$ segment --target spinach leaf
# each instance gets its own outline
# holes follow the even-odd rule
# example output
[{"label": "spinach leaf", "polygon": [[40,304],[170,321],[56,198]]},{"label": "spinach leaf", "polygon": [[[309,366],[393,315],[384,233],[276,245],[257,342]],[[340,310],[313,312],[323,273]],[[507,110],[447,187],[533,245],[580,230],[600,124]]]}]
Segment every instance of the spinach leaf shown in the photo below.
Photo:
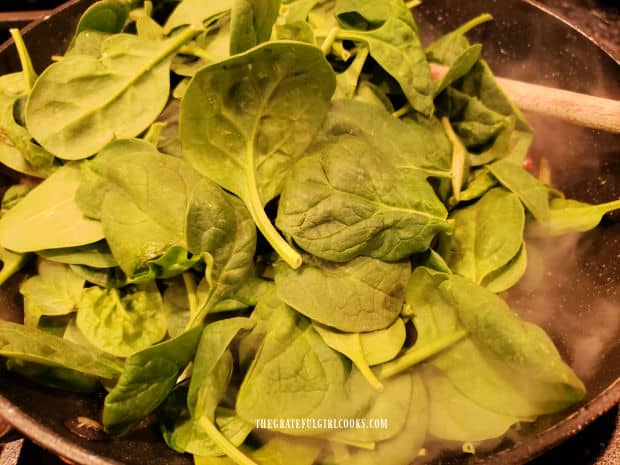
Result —
[{"label": "spinach leaf", "polygon": [[88,282],[104,288],[120,288],[132,283],[132,280],[127,277],[120,268],[116,267],[112,268],[95,268],[83,265],[70,265],[72,270]]},{"label": "spinach leaf", "polygon": [[125,363],[125,368],[116,385],[105,398],[103,413],[103,423],[106,431],[112,431],[125,430],[141,420],[158,407],[167,397],[174,387],[180,373],[192,359],[202,330],[201,326],[191,329],[176,337],[136,353],[129,357]]},{"label": "spinach leaf", "polygon": [[334,99],[345,98],[352,99],[356,93],[362,70],[369,53],[368,49],[363,47],[358,49],[353,60],[345,71],[336,74],[337,86],[334,96]]},{"label": "spinach leaf", "polygon": [[[440,284],[439,292],[454,309],[460,323],[469,332],[470,336],[432,360],[433,365],[441,369],[459,391],[479,405],[504,415],[523,417],[529,417],[561,411],[584,397],[585,387],[567,364],[563,362],[557,350],[548,336],[540,327],[522,320],[512,312],[501,298],[464,278],[453,274],[449,279]],[[470,376],[475,366],[476,377]]]},{"label": "spinach leaf", "polygon": [[122,31],[129,16],[129,6],[126,1],[118,0],[99,0],[88,8],[82,15],[77,26],[75,35],[77,36],[80,32],[87,31],[95,31],[113,34],[118,33]]},{"label": "spinach leaf", "polygon": [[0,248],[0,262],[2,262],[2,267],[0,271],[0,285],[4,284],[7,280],[20,270],[26,263],[29,257],[29,254],[23,254],[15,253],[1,247]]},{"label": "spinach leaf", "polygon": [[28,93],[23,72],[0,76],[0,162],[18,172],[31,176],[44,178],[51,174],[57,166],[54,156],[32,141],[32,137],[26,128],[19,124],[15,117],[15,108],[21,100],[26,98]]},{"label": "spinach leaf", "polygon": [[62,367],[41,365],[37,363],[33,363],[22,360],[18,360],[8,359],[6,365],[7,370],[16,373],[37,383],[55,389],[86,394],[94,393],[100,386],[99,382],[95,377],[83,374],[73,370]]},{"label": "spinach leaf", "polygon": [[155,282],[139,285],[134,288],[125,288],[122,293],[117,289],[102,289],[98,287],[90,287],[83,291],[77,314],[77,326],[91,344],[103,351],[119,357],[127,357],[156,343],[164,338],[167,328],[167,321],[161,296]]},{"label": "spinach leaf", "polygon": [[465,34],[475,27],[493,19],[490,14],[484,13],[472,19],[451,32],[443,36],[427,47],[426,52],[428,60],[448,65],[453,65],[470,46],[469,42],[465,36]]},{"label": "spinach leaf", "polygon": [[420,451],[426,437],[429,411],[426,389],[420,376],[416,372],[407,375],[411,377],[412,385],[406,422],[400,434],[385,441],[377,442],[375,450],[352,449],[349,456],[343,460],[337,462],[338,465],[376,465],[380,464],[401,465],[407,465],[411,463],[412,457],[416,457]]},{"label": "spinach leaf", "polygon": [[328,346],[350,359],[360,372],[366,379],[372,388],[379,391],[383,391],[384,387],[370,368],[365,356],[359,333],[346,333],[334,331],[317,323],[313,323],[314,328]]},{"label": "spinach leaf", "polygon": [[262,298],[272,291],[273,286],[273,282],[251,276],[243,281],[237,290],[236,290],[226,298],[218,302],[211,312],[219,312],[239,310],[251,307],[255,307]]},{"label": "spinach leaf", "polygon": [[48,334],[38,329],[0,320],[0,356],[53,367],[59,367],[85,374],[105,379],[114,379],[123,371],[121,365],[104,354],[87,349],[79,345]]},{"label": "spinach leaf", "polygon": [[412,29],[418,30],[410,11],[403,0],[385,0],[381,2],[377,2],[372,0],[337,0],[335,6],[335,14],[341,24],[345,27],[364,30],[377,28],[384,24],[390,18],[397,18],[409,25]]},{"label": "spinach leaf", "polygon": [[498,179],[500,183],[513,192],[518,195],[520,199],[533,216],[540,222],[546,221],[549,217],[549,195],[547,187],[540,181],[520,166],[508,160],[501,160],[488,165],[489,171]]},{"label": "spinach leaf", "polygon": [[280,0],[232,0],[231,17],[231,28],[230,55],[241,53],[260,44],[269,40],[275,22],[278,16],[280,5]]},{"label": "spinach leaf", "polygon": [[[97,58],[85,55],[72,55],[48,67],[36,82],[28,99],[26,110],[27,127],[34,139],[50,152],[66,160],[84,159],[97,152],[114,139],[134,137],[150,126],[165,106],[169,92],[169,57],[180,47],[196,35],[197,30],[189,28],[173,38],[165,41],[148,41],[129,34],[119,34],[111,36],[103,42],[101,56]],[[75,104],[75,95],[81,95],[80,104]],[[149,95],[148,99],[142,99],[143,95]]]},{"label": "spinach leaf", "polygon": [[68,266],[43,260],[38,263],[38,274],[29,278],[20,285],[20,292],[24,298],[25,325],[36,327],[41,316],[60,315],[65,315],[75,312],[80,301],[85,282],[82,278],[74,273]]},{"label": "spinach leaf", "polygon": [[304,315],[318,322],[345,332],[365,332],[383,329],[393,324],[400,313],[404,300],[404,289],[410,274],[410,266],[409,262],[386,263],[380,260],[365,257],[361,257],[340,265],[307,256],[305,265],[294,271],[281,262],[274,263],[276,288],[278,297]]},{"label": "spinach leaf", "polygon": [[457,57],[444,75],[435,85],[434,95],[438,95],[450,86],[468,73],[479,59],[482,51],[482,46],[478,43],[467,48]]},{"label": "spinach leaf", "polygon": [[18,252],[26,252],[39,250],[79,246],[96,242],[104,238],[103,229],[99,222],[85,217],[80,210],[74,199],[80,182],[80,170],[78,165],[68,163],[36,187],[14,207],[0,218],[0,245],[10,250]]},{"label": "spinach leaf", "polygon": [[299,267],[302,259],[276,231],[263,209],[263,204],[279,194],[284,178],[295,159],[301,155],[322,123],[335,87],[334,73],[318,49],[306,44],[291,42],[279,42],[262,45],[243,54],[204,68],[194,76],[181,102],[180,131],[184,155],[197,170],[208,176],[226,189],[238,195],[245,203],[259,229],[275,249],[290,266]]},{"label": "spinach leaf", "polygon": [[368,31],[364,31],[344,29],[338,31],[336,37],[342,40],[349,40],[365,43],[368,47],[371,55],[379,65],[397,81],[412,107],[421,113],[430,116],[434,110],[433,101],[433,83],[425,54],[416,31],[406,22],[399,18],[389,17],[379,28]]},{"label": "spinach leaf", "polygon": [[480,198],[487,192],[498,184],[497,179],[491,175],[487,168],[482,168],[470,174],[470,179],[466,188],[466,189],[461,192],[460,197],[460,202],[468,202]]},{"label": "spinach leaf", "polygon": [[11,186],[4,192],[0,206],[0,216],[4,215],[5,213],[19,203],[35,186],[34,184],[16,184]]},{"label": "spinach leaf", "polygon": [[[242,383],[237,396],[236,405],[237,413],[249,423],[261,418],[344,418],[357,416],[366,411],[374,396],[374,392],[363,377],[346,359],[326,345],[308,320],[285,305],[274,309],[269,322],[269,329],[257,354]],[[322,430],[315,430],[318,435]]]},{"label": "spinach leaf", "polygon": [[342,262],[364,255],[388,261],[397,261],[417,252],[426,250],[437,233],[451,230],[452,225],[446,221],[447,212],[428,182],[424,173],[413,170],[401,170],[388,164],[374,144],[368,139],[343,134],[334,141],[316,147],[295,164],[282,192],[276,224],[282,230],[292,237],[304,250],[324,259]]},{"label": "spinach leaf", "polygon": [[565,234],[572,232],[582,232],[591,230],[597,226],[605,214],[615,210],[620,209],[620,200],[594,205],[574,200],[559,198],[555,198],[551,200],[549,214],[545,221],[528,225],[527,234],[536,237],[542,237],[555,236]]},{"label": "spinach leaf", "polygon": [[518,197],[502,188],[496,188],[489,191],[475,204],[454,211],[451,216],[455,223],[453,236],[441,236],[438,250],[444,258],[452,271],[479,283],[491,273],[498,270],[516,256],[522,246],[525,221],[524,212]]},{"label": "spinach leaf", "polygon": [[65,53],[64,57],[75,55],[87,55],[96,58],[101,55],[102,46],[103,42],[111,35],[108,33],[91,30],[86,30],[77,34],[74,38],[68,49]]},{"label": "spinach leaf", "polygon": [[191,25],[201,25],[205,23],[210,23],[224,13],[229,11],[233,2],[232,0],[212,0],[208,1],[200,0],[182,0],[168,18],[164,26],[164,33],[169,34],[176,29],[182,26]]},{"label": "spinach leaf", "polygon": [[365,102],[341,100],[332,103],[317,141],[330,140],[345,135],[349,135],[368,140],[381,155],[399,169],[424,172],[430,176],[449,177],[451,161],[451,145],[438,119],[416,118],[406,118],[402,121],[394,117],[378,105],[372,105]]},{"label": "spinach leaf", "polygon": [[360,333],[361,346],[366,360],[370,366],[382,364],[394,358],[401,351],[406,339],[406,329],[402,319],[398,318],[392,325],[385,329],[371,332]]},{"label": "spinach leaf", "polygon": [[311,10],[317,6],[317,4],[325,3],[325,0],[282,0],[281,13],[281,18],[288,24],[292,24],[306,21]]},{"label": "spinach leaf", "polygon": [[430,365],[423,369],[423,378],[429,397],[429,434],[436,438],[453,441],[468,442],[476,442],[501,436],[514,424],[526,419],[497,413],[480,406],[458,391],[445,374]]},{"label": "spinach leaf", "polygon": [[37,251],[37,255],[47,260],[59,263],[83,265],[95,268],[112,268],[118,266],[117,262],[112,255],[108,245],[104,240],[87,245],[74,247],[43,250]]},{"label": "spinach leaf", "polygon": [[484,278],[481,283],[483,287],[494,293],[500,293],[505,291],[514,286],[525,274],[527,267],[527,252],[526,243],[524,242],[516,256],[501,268],[491,273]]}]

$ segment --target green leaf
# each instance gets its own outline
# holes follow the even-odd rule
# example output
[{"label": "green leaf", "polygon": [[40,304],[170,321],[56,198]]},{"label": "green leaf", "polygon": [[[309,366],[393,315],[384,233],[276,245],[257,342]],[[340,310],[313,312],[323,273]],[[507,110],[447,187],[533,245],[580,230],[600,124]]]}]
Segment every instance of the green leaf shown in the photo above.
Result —
[{"label": "green leaf", "polygon": [[23,254],[15,253],[0,247],[0,260],[2,263],[2,267],[0,271],[0,285],[2,285],[25,265],[29,257],[29,254]]},{"label": "green leaf", "polygon": [[465,49],[455,60],[439,82],[435,83],[435,88],[434,95],[438,95],[450,86],[468,73],[479,59],[482,51],[482,45],[476,44]]},{"label": "green leaf", "polygon": [[8,371],[14,372],[39,384],[58,390],[88,394],[94,393],[101,386],[95,377],[83,374],[76,371],[61,367],[46,366],[21,360],[8,359],[6,363],[6,367]]},{"label": "green leaf", "polygon": [[166,333],[167,327],[167,321],[161,296],[155,282],[139,285],[135,288],[125,288],[122,293],[117,289],[103,289],[96,287],[91,287],[84,290],[77,314],[77,326],[91,344],[103,351],[119,357],[127,357],[152,345],[162,340]]},{"label": "green leaf", "polygon": [[360,333],[361,344],[365,358],[370,366],[382,364],[396,357],[404,345],[406,338],[406,329],[402,319],[398,318],[392,325],[385,329],[371,332]]},{"label": "green leaf", "polygon": [[314,328],[328,346],[350,359],[366,379],[372,388],[379,391],[383,391],[384,387],[370,368],[365,356],[359,333],[346,333],[334,331],[315,322],[313,324]]},{"label": "green leaf", "polygon": [[429,60],[448,65],[454,64],[470,46],[469,42],[464,35],[475,27],[493,19],[490,14],[485,13],[476,17],[462,25],[453,31],[443,36],[427,47],[426,52]]},{"label": "green leaf", "polygon": [[[36,187],[23,199],[0,219],[0,245],[13,251],[24,252],[84,245],[96,242],[104,238],[103,229],[99,222],[86,218],[79,209],[74,199],[80,182],[80,170],[78,165],[70,164],[64,166]],[[45,234],[39,233],[45,230]]]},{"label": "green leaf", "polygon": [[548,219],[550,214],[549,207],[549,193],[547,187],[540,181],[522,167],[507,160],[501,160],[487,166],[492,175],[496,177],[502,185],[513,192],[518,195],[520,199],[533,216],[540,222],[544,222]]},{"label": "green leaf", "polygon": [[[97,58],[85,55],[73,55],[49,66],[35,83],[27,103],[26,112],[27,127],[34,139],[50,152],[66,160],[82,159],[90,156],[102,149],[106,144],[116,139],[134,137],[150,126],[164,108],[169,96],[169,57],[181,46],[193,38],[197,31],[191,28],[171,39],[164,41],[148,41],[129,34],[116,34],[103,41],[101,57]],[[74,95],[82,96],[77,104]]]},{"label": "green leaf", "polygon": [[168,34],[178,27],[189,25],[201,25],[205,23],[209,23],[224,13],[229,11],[233,2],[232,0],[211,0],[207,1],[201,0],[182,0],[168,18],[164,26],[164,32]]},{"label": "green leaf", "polygon": [[0,76],[0,162],[18,172],[31,176],[44,178],[51,174],[56,167],[55,158],[41,147],[33,142],[29,131],[17,122],[15,116],[15,108],[21,100],[27,97],[27,90],[23,73],[14,73]]},{"label": "green leaf", "polygon": [[82,278],[74,273],[68,266],[43,260],[38,264],[38,274],[29,278],[20,285],[20,292],[24,298],[24,309],[27,326],[37,326],[40,316],[66,315],[76,311],[80,301],[85,282]]},{"label": "green leaf", "polygon": [[487,168],[483,168],[473,172],[467,185],[466,189],[461,192],[460,201],[463,202],[468,202],[480,198],[487,192],[498,184],[497,179],[491,175]]},{"label": "green leaf", "polygon": [[502,436],[512,425],[526,419],[507,415],[499,414],[478,405],[457,390],[446,375],[436,368],[428,366],[423,371],[423,379],[429,395],[429,432],[434,438],[463,442],[475,442]]},{"label": "green leaf", "polygon": [[337,38],[366,43],[371,55],[381,67],[397,81],[412,107],[419,112],[430,116],[434,110],[433,101],[433,83],[425,54],[416,31],[409,24],[398,18],[389,18],[379,28],[369,31],[341,30],[337,33]]},{"label": "green leaf", "polygon": [[572,232],[584,232],[595,228],[600,222],[604,215],[615,210],[620,209],[620,200],[594,205],[574,200],[559,198],[553,198],[550,203],[549,217],[544,221],[528,225],[527,234],[536,237],[542,237],[555,236],[565,234]]},{"label": "green leaf", "polygon": [[231,17],[231,28],[230,55],[241,53],[258,45],[269,40],[273,26],[278,16],[280,5],[280,0],[232,0]]},{"label": "green leaf", "polygon": [[475,204],[454,211],[451,216],[455,223],[453,236],[442,236],[440,241],[438,250],[444,258],[452,271],[479,283],[483,281],[485,277],[504,266],[517,255],[522,245],[525,220],[524,212],[518,197],[502,188],[496,188],[489,191]]},{"label": "green leaf", "polygon": [[384,24],[389,18],[396,18],[409,25],[412,29],[418,30],[410,11],[403,0],[385,0],[378,2],[374,0],[337,0],[335,6],[335,14],[341,24],[345,27],[364,30],[377,28]]},{"label": "green leaf", "polygon": [[123,430],[141,420],[153,411],[163,402],[174,387],[180,373],[192,359],[203,327],[196,327],[176,337],[134,354],[126,360],[124,370],[116,385],[105,398],[103,413],[103,424],[107,431]]},{"label": "green leaf", "polygon": [[[236,402],[237,413],[247,421],[254,423],[259,418],[346,418],[355,417],[366,411],[374,395],[373,391],[357,369],[352,368],[350,362],[327,346],[313,328],[310,322],[285,305],[274,309],[268,325],[269,329],[259,350],[240,387]],[[314,434],[320,434],[322,430],[314,430]]]},{"label": "green leaf", "polygon": [[116,378],[122,371],[122,366],[104,354],[87,349],[79,345],[48,334],[40,330],[5,321],[0,321],[0,356],[48,366],[64,368],[88,375],[106,379]]},{"label": "green leaf", "polygon": [[79,55],[87,55],[96,58],[101,55],[103,42],[111,35],[108,33],[91,30],[86,30],[79,33],[74,37],[73,41],[64,56]]},{"label": "green leaf", "polygon": [[410,266],[408,262],[389,263],[366,257],[361,257],[342,264],[335,264],[307,256],[305,264],[298,270],[293,270],[281,262],[274,263],[276,287],[278,297],[301,313],[318,322],[345,332],[365,332],[383,329],[393,324],[400,313],[404,300],[404,289],[410,274]]},{"label": "green leaf", "polygon": [[406,422],[400,434],[385,441],[377,442],[375,450],[352,449],[349,456],[345,459],[336,463],[339,465],[376,465],[380,464],[399,465],[409,465],[412,459],[418,456],[426,437],[429,411],[428,406],[427,393],[423,381],[417,373],[413,372],[407,375],[411,377],[412,385]]},{"label": "green leaf", "polygon": [[267,43],[243,54],[204,68],[195,75],[184,96],[181,105],[180,131],[184,154],[194,167],[243,200],[259,229],[275,249],[291,266],[298,267],[301,263],[300,257],[279,235],[264,212],[263,205],[280,193],[282,183],[292,164],[304,151],[323,121],[335,84],[334,73],[318,49],[306,44],[291,42]]},{"label": "green leaf", "polygon": [[77,36],[80,32],[87,31],[95,31],[113,34],[121,32],[129,16],[129,7],[127,2],[122,0],[100,0],[89,7],[82,15],[77,26],[75,35]]},{"label": "green leaf", "polygon": [[516,256],[512,259],[504,266],[486,276],[481,283],[485,288],[495,293],[500,293],[505,291],[514,286],[525,274],[527,267],[527,252],[526,243],[524,242]]},{"label": "green leaf", "polygon": [[41,256],[47,260],[59,263],[70,264],[83,265],[95,268],[112,268],[119,265],[111,254],[109,247],[105,241],[100,241],[92,244],[82,246],[43,250],[37,251],[37,255]]},{"label": "green leaf", "polygon": [[396,261],[427,249],[437,233],[452,230],[452,225],[446,221],[447,212],[428,182],[425,174],[419,171],[397,169],[381,156],[380,143],[346,134],[333,141],[318,146],[295,164],[282,192],[276,224],[283,231],[292,237],[300,247],[312,254],[327,260],[342,262],[364,255],[388,261]]}]

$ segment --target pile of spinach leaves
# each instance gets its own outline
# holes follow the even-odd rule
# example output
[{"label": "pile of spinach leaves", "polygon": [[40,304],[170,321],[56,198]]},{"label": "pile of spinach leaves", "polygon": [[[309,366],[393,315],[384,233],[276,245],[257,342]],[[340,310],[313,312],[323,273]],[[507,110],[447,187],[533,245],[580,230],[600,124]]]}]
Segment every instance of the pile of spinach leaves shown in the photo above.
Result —
[{"label": "pile of spinach leaves", "polygon": [[[546,236],[593,229],[607,212],[620,207],[620,201],[594,206],[569,199],[522,168],[533,134],[522,114],[504,94],[481,56],[481,44],[470,45],[464,33],[491,18],[483,14],[424,48],[408,4],[398,0],[193,0],[171,1],[101,0],[85,11],[67,51],[37,77],[19,34],[14,34],[24,70],[0,78],[0,161],[31,181],[10,187],[3,199],[0,221],[1,283],[24,267],[32,273],[20,283],[25,323],[0,322],[0,355],[7,368],[53,388],[84,392],[108,389],[100,420],[108,434],[127,434],[155,411],[166,443],[177,452],[194,454],[196,464],[284,465],[409,464],[426,442],[441,439],[459,446],[501,436],[514,425],[568,408],[583,399],[585,388],[542,329],[517,317],[500,295],[519,281],[528,266],[525,235]],[[387,429],[256,429],[257,419],[386,418]],[[432,81],[429,61],[450,67],[443,79]]]}]

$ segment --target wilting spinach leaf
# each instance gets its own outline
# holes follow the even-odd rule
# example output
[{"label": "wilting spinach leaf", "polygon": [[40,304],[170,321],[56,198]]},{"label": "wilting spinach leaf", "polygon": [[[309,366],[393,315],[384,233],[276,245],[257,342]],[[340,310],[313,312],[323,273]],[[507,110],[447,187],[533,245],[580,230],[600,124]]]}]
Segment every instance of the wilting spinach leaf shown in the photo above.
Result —
[{"label": "wilting spinach leaf", "polygon": [[198,326],[174,338],[134,354],[126,360],[124,370],[117,383],[105,398],[103,413],[103,424],[107,431],[125,430],[141,420],[153,411],[163,402],[174,387],[180,373],[193,358],[203,326]]},{"label": "wilting spinach leaf", "polygon": [[155,282],[126,289],[122,292],[117,289],[102,289],[98,287],[92,287],[85,289],[82,295],[77,314],[77,326],[92,345],[106,352],[119,357],[127,357],[156,343],[164,338],[167,328],[167,321],[161,296]]},{"label": "wilting spinach leaf", "polygon": [[307,256],[305,265],[294,271],[281,262],[276,262],[275,267],[276,292],[279,298],[304,315],[325,325],[347,332],[365,332],[383,329],[393,324],[400,313],[404,300],[404,289],[410,274],[410,266],[408,262],[389,263],[366,257],[361,257],[342,264],[335,264]]},{"label": "wilting spinach leaf", "polygon": [[243,200],[259,229],[275,249],[290,266],[299,267],[302,259],[276,231],[263,209],[264,204],[279,194],[284,178],[295,159],[301,155],[322,123],[335,87],[334,73],[318,49],[306,44],[291,42],[267,43],[240,55],[207,67],[195,75],[181,102],[180,132],[184,154],[194,167]]},{"label": "wilting spinach leaf", "polygon": [[103,354],[51,335],[35,328],[28,327],[18,324],[0,320],[0,356],[39,364],[54,367],[60,367],[105,379],[114,379],[122,372],[122,366],[117,362],[107,357]]}]

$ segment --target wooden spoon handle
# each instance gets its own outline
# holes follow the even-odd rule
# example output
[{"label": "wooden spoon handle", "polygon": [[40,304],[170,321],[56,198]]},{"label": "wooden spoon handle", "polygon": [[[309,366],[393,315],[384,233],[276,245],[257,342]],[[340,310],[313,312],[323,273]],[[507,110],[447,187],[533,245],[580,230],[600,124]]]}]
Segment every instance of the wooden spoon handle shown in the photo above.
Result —
[{"label": "wooden spoon handle", "polygon": [[[582,126],[606,131],[614,133],[620,133],[620,101],[588,95],[499,77],[497,81],[507,94],[522,110],[529,111],[554,117]],[[431,63],[431,73],[434,79],[440,79],[447,71],[448,67]]]}]

